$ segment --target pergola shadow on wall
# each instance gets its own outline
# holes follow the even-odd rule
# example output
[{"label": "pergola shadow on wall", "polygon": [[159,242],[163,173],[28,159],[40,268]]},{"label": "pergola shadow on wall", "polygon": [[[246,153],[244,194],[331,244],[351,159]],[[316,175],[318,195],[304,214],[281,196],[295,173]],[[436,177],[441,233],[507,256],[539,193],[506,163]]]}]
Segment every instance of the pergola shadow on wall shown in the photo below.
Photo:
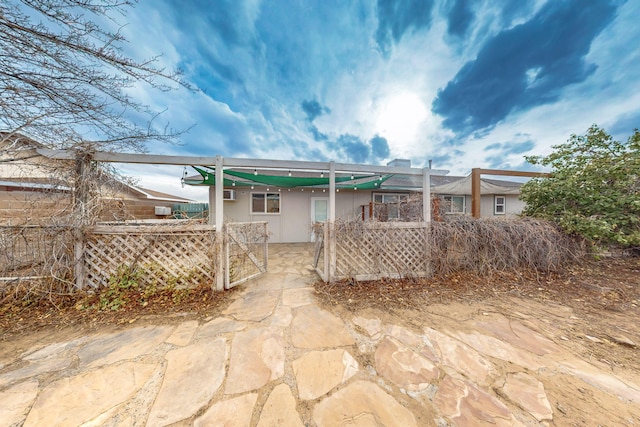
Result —
[{"label": "pergola shadow on wall", "polygon": [[[422,200],[430,200],[430,184],[432,175],[446,175],[448,171],[419,168],[354,164],[330,162],[316,162],[237,158],[188,156],[176,156],[98,152],[82,152],[66,150],[37,149],[38,153],[49,158],[73,160],[82,159],[86,162],[97,162],[131,164],[144,164],[186,166],[194,166],[203,176],[202,184],[209,185],[209,205],[215,209],[209,209],[209,223],[215,227],[216,238],[214,242],[217,259],[215,265],[216,271],[224,271],[224,252],[221,246],[224,240],[224,188],[226,183],[229,187],[240,182],[249,183],[258,179],[274,179],[264,174],[257,174],[257,170],[287,171],[287,175],[278,177],[281,186],[290,185],[295,187],[307,185],[328,185],[328,212],[324,235],[326,274],[323,280],[333,282],[337,276],[338,260],[336,256],[336,193],[346,180],[341,177],[337,177],[335,173],[358,174],[358,178],[375,185],[376,179],[366,180],[367,176],[376,176],[378,181],[392,175],[422,176]],[[306,176],[295,176],[296,171],[315,172],[322,177],[305,182]],[[423,223],[428,224],[431,220],[430,203],[423,203]],[[224,274],[216,274],[216,290],[224,290]],[[229,173],[236,178],[230,180]],[[245,168],[247,172],[237,171]]]}]

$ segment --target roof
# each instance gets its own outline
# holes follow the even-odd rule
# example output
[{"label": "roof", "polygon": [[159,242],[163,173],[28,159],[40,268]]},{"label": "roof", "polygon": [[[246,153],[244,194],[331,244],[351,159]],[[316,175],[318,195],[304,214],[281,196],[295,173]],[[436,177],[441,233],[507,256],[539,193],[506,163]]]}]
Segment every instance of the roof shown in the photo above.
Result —
[{"label": "roof", "polygon": [[[35,149],[44,146],[34,140],[19,134],[11,134],[0,131],[0,146],[2,150],[0,158],[12,160],[0,163],[0,186],[9,191],[42,191],[46,190],[61,191],[72,191],[67,181],[56,175],[54,171],[64,162],[73,164],[67,160],[51,159],[36,153]],[[102,174],[101,183],[119,191],[123,190],[134,197],[140,199],[153,200],[180,203],[190,203],[194,200],[132,185],[118,179],[110,174]]]},{"label": "roof", "polygon": [[133,186],[128,186],[133,190],[143,195],[146,199],[151,200],[166,201],[180,203],[187,203],[194,202],[194,200],[189,199],[182,197],[169,194],[141,187]]},{"label": "roof", "polygon": [[[522,183],[516,182],[481,178],[480,189],[480,194],[492,194],[515,195],[519,194]],[[438,185],[433,187],[432,191],[438,194],[457,195],[468,195],[472,194],[472,180],[471,175],[455,181]]]}]

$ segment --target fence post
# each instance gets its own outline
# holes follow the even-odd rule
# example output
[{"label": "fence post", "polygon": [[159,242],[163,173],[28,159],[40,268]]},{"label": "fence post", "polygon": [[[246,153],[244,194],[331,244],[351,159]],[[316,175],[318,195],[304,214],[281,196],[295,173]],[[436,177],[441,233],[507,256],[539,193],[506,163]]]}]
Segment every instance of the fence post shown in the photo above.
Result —
[{"label": "fence post", "polygon": [[90,212],[90,178],[89,178],[92,156],[87,150],[79,150],[76,152],[75,167],[75,173],[73,191],[73,200],[74,220],[72,225],[73,229],[74,245],[74,266],[75,286],[78,290],[84,288],[86,280],[84,264],[86,244],[83,230],[84,226],[88,224],[88,216]]},{"label": "fence post", "polygon": [[[223,291],[225,287],[225,282],[226,270],[225,265],[226,253],[224,226],[223,224],[224,220],[223,193],[224,189],[223,172],[223,159],[221,155],[216,156],[215,175],[215,222],[217,254],[216,273],[216,291]],[[211,196],[210,199],[210,213],[212,208],[211,203]]]},{"label": "fence post", "polygon": [[335,164],[332,160],[329,165],[329,173],[330,177],[329,182],[329,206],[328,219],[326,224],[327,234],[324,235],[328,238],[325,241],[325,247],[328,248],[328,257],[324,257],[328,260],[328,265],[327,278],[329,283],[333,283],[335,279],[337,264],[336,249],[335,226],[335,207],[336,203]]}]

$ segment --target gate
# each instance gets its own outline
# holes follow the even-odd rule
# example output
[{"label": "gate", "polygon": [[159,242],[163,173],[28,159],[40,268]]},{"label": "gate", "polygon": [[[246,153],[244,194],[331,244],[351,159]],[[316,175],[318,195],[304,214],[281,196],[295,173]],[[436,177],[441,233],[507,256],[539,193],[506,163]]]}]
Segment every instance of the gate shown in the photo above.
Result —
[{"label": "gate", "polygon": [[257,276],[267,271],[267,266],[268,248],[267,241],[268,237],[267,226],[267,221],[262,222],[228,223],[225,226],[225,289],[228,289]]}]

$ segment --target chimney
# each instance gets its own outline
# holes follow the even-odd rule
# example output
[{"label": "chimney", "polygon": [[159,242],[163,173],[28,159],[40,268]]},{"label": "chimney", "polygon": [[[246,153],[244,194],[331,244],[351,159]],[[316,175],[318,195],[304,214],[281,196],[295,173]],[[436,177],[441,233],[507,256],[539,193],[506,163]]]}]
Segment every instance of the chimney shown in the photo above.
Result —
[{"label": "chimney", "polygon": [[387,163],[387,166],[392,167],[411,168],[411,160],[407,159],[393,159]]}]

